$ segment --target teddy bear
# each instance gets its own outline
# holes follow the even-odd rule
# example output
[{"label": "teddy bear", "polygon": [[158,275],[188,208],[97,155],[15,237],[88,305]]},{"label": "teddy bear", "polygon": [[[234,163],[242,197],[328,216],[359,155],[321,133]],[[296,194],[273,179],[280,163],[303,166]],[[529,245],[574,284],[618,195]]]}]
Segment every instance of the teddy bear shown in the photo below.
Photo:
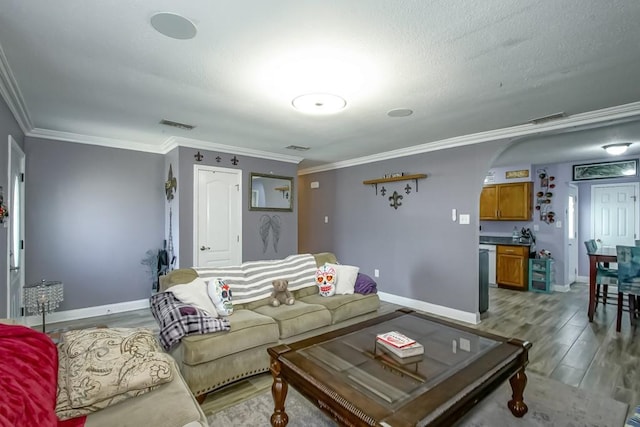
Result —
[{"label": "teddy bear", "polygon": [[274,288],[272,292],[269,300],[269,304],[276,307],[282,304],[290,305],[294,304],[295,300],[291,292],[287,290],[288,284],[288,279],[277,279],[272,281],[272,284]]}]

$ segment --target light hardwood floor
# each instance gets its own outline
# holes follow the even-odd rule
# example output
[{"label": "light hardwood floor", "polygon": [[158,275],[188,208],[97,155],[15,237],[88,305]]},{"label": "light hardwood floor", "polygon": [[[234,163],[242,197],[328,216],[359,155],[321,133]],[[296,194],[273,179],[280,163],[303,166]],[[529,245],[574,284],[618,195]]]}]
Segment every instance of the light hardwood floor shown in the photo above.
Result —
[{"label": "light hardwood floor", "polygon": [[[568,293],[556,292],[549,294],[513,291],[490,287],[490,298],[489,311],[482,316],[482,323],[472,327],[500,335],[513,337],[532,342],[533,346],[529,355],[530,363],[527,370],[594,393],[610,397],[630,405],[630,411],[640,403],[640,383],[638,375],[640,371],[640,332],[630,325],[628,312],[624,314],[621,334],[615,332],[616,308],[614,304],[598,305],[593,323],[589,323],[587,317],[588,288],[587,284],[574,284]],[[209,414],[251,397],[271,386],[270,374],[263,374],[235,384],[217,392],[210,394],[203,405],[205,412]],[[146,327],[157,330],[157,326],[148,309],[47,325],[47,330],[58,328],[81,328],[105,324],[111,327]],[[381,312],[393,311],[397,306],[383,302]]]}]

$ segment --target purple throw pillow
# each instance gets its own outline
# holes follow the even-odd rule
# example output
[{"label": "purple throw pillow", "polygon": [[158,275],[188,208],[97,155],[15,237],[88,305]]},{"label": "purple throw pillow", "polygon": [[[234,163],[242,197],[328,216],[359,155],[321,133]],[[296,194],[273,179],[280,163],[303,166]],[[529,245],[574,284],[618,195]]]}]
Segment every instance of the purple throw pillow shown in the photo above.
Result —
[{"label": "purple throw pillow", "polygon": [[372,278],[367,275],[362,273],[358,273],[354,287],[354,293],[364,294],[377,293],[377,284]]}]

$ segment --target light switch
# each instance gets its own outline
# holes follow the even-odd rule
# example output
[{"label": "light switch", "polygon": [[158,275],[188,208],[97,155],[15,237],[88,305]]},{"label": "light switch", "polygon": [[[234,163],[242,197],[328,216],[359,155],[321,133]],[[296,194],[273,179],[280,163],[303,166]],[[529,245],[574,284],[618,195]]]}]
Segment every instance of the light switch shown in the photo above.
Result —
[{"label": "light switch", "polygon": [[452,211],[452,220],[454,223],[457,219],[457,209],[453,208]]},{"label": "light switch", "polygon": [[539,232],[539,226],[538,224],[534,224],[533,226],[533,230],[537,232],[538,230]]},{"label": "light switch", "polygon": [[470,224],[470,215],[468,214],[460,214],[459,217],[459,223],[462,224]]},{"label": "light switch", "polygon": [[324,223],[328,223],[329,222],[329,218],[330,217],[326,216],[324,218]]},{"label": "light switch", "polygon": [[310,187],[311,189],[315,189],[319,188],[319,182],[317,181],[315,181],[310,183]]},{"label": "light switch", "polygon": [[560,221],[556,221],[556,228],[562,228],[562,222]]}]

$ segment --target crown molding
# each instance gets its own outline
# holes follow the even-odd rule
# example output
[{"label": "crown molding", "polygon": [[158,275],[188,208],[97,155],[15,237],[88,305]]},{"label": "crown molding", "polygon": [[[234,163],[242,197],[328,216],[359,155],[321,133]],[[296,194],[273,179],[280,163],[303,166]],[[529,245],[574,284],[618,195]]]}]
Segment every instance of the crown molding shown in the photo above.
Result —
[{"label": "crown molding", "polygon": [[281,154],[241,147],[227,145],[182,137],[169,137],[162,146],[161,152],[165,154],[177,147],[186,147],[233,154],[279,161],[298,164],[304,159],[303,157]]},{"label": "crown molding", "polygon": [[166,154],[178,147],[186,147],[234,154],[298,164],[304,159],[301,157],[278,154],[269,152],[225,145],[194,139],[179,137],[169,137],[160,145],[143,143],[139,142],[112,138],[108,138],[65,132],[56,131],[45,129],[36,128],[25,133],[26,136],[76,143],[145,152],[161,154]]},{"label": "crown molding", "polygon": [[24,133],[30,137],[43,138],[60,141],[92,145],[102,146],[110,148],[114,148],[162,154],[157,145],[125,140],[86,135],[68,132],[64,132],[38,128],[35,128]]},{"label": "crown molding", "polygon": [[352,159],[298,170],[298,175],[304,175],[365,164],[396,158],[451,148],[505,139],[510,139],[542,133],[612,121],[622,120],[640,116],[640,102],[636,102],[618,106],[577,114],[564,118],[537,124],[529,123],[506,128],[455,137],[437,141]]},{"label": "crown molding", "polygon": [[1,45],[0,46],[0,94],[6,102],[22,131],[25,135],[33,127],[30,115],[18,85],[14,77],[8,62]]}]

